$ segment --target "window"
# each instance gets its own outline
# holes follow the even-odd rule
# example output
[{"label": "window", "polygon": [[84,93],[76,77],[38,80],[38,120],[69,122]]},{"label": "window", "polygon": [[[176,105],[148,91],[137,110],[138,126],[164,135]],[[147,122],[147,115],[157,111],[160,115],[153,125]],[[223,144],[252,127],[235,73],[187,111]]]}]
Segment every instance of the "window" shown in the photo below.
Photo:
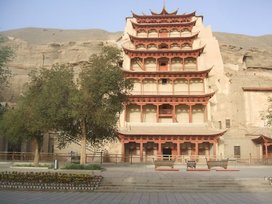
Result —
[{"label": "window", "polygon": [[163,85],[167,84],[167,79],[164,78],[161,80]]},{"label": "window", "polygon": [[159,64],[159,70],[162,71],[168,71],[168,61],[162,60],[164,61],[160,61]]},{"label": "window", "polygon": [[159,114],[168,115],[172,114],[172,106],[168,104],[165,104],[161,105],[159,110]]},{"label": "window", "polygon": [[226,128],[230,128],[231,124],[230,126],[230,119],[226,119]]},{"label": "window", "polygon": [[240,146],[234,146],[234,157],[236,158],[240,158],[241,155]]},{"label": "window", "polygon": [[159,49],[168,49],[168,45],[166,44],[160,44],[159,47]]},{"label": "window", "polygon": [[221,129],[222,129],[222,122],[220,121],[218,121],[218,128]]},{"label": "window", "polygon": [[54,135],[53,134],[49,134],[48,149],[48,153],[54,153],[54,142],[55,144]]},{"label": "window", "polygon": [[161,30],[159,33],[159,37],[168,37],[168,31],[166,30]]}]

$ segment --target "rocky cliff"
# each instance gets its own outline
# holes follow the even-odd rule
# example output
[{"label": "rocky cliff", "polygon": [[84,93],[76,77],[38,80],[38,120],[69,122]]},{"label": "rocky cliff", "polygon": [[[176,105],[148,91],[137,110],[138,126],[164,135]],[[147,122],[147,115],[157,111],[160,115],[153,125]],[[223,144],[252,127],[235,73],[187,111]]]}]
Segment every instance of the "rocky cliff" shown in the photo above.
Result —
[{"label": "rocky cliff", "polygon": [[[10,87],[5,90],[4,96],[6,101],[15,101],[18,95],[21,93],[23,85],[28,79],[28,73],[32,70],[38,69],[42,67],[50,68],[54,63],[72,63],[77,64],[88,59],[91,54],[99,52],[101,45],[115,43],[122,36],[122,32],[111,33],[103,30],[92,29],[86,30],[64,30],[56,29],[34,28],[27,28],[23,29],[13,30],[4,32],[0,32],[6,39],[6,44],[12,48],[15,52],[15,58],[9,63],[9,67],[13,75],[11,79]],[[232,80],[234,72],[243,72],[250,69],[258,70],[263,73],[270,73],[267,84],[271,80],[272,64],[272,35],[256,37],[243,35],[224,33],[213,33],[219,42],[222,55],[228,77]]]}]

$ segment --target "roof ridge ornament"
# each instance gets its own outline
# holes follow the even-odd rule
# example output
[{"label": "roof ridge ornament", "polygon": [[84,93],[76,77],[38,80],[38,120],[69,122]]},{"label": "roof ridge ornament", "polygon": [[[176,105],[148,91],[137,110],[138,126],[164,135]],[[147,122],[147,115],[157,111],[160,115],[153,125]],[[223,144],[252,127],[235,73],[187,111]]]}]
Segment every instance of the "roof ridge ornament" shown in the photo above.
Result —
[{"label": "roof ridge ornament", "polygon": [[150,10],[152,15],[177,15],[178,9],[172,12],[168,12],[166,9],[166,0],[163,0],[163,7],[161,12],[159,13],[154,12],[151,10]]}]

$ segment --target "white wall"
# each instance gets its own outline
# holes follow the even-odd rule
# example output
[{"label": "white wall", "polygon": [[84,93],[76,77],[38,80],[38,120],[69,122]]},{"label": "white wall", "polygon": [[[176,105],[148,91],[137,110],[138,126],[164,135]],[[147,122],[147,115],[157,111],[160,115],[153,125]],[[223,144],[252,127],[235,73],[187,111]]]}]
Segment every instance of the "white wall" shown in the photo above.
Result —
[{"label": "white wall", "polygon": [[249,91],[251,92],[244,92],[244,100],[246,115],[246,125],[261,127],[264,127],[266,123],[266,121],[263,116],[267,113],[268,105],[269,107],[268,97],[272,97],[272,93],[270,92],[253,92]]}]

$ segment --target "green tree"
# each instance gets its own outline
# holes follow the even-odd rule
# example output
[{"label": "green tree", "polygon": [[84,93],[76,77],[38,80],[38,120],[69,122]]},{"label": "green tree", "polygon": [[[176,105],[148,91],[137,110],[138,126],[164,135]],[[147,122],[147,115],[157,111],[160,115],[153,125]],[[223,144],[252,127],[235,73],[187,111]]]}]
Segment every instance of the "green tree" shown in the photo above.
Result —
[{"label": "green tree", "polygon": [[83,67],[78,80],[77,89],[70,101],[69,109],[71,118],[59,124],[59,130],[63,132],[60,138],[64,143],[74,140],[80,140],[81,148],[81,155],[80,164],[86,164],[86,143],[88,142],[92,145],[97,145],[103,143],[106,139],[107,141],[116,139],[117,135],[117,127],[118,115],[122,110],[124,104],[127,100],[127,96],[132,86],[131,82],[124,78],[120,65],[122,59],[120,51],[116,47],[103,47],[101,54],[91,56],[87,64]]},{"label": "green tree", "polygon": [[[71,68],[56,65],[51,70],[43,69],[37,73],[32,73],[30,82],[27,86],[27,89],[17,103],[15,108],[7,110],[4,114],[1,123],[1,129],[4,135],[8,137],[9,141],[16,143],[28,140],[33,140],[35,143],[35,154],[33,163],[37,166],[39,163],[39,158],[43,140],[43,135],[49,131],[54,129],[59,118],[65,118],[66,112],[62,112],[67,101],[70,98],[69,93],[75,86],[73,82],[73,72]],[[62,114],[61,117],[55,113]]]},{"label": "green tree", "polygon": [[11,48],[8,47],[4,45],[4,39],[1,35],[0,37],[0,87],[7,82],[8,76],[10,76],[10,72],[7,66],[7,62],[9,62],[12,58],[14,54]]},{"label": "green tree", "polygon": [[[117,132],[117,127],[118,113],[120,113],[124,104],[127,100],[127,95],[132,87],[131,83],[123,77],[123,73],[120,66],[121,59],[121,53],[117,48],[111,47],[103,47],[101,54],[91,56],[89,61],[83,67],[76,81],[75,79],[72,68],[61,66],[55,66],[50,70],[43,69],[38,73],[31,74],[31,80],[25,93],[14,110],[8,111],[4,119],[5,134],[12,138],[20,138],[24,139],[31,138],[36,142],[36,152],[34,162],[37,165],[43,134],[51,130],[58,132],[60,144],[65,145],[70,142],[80,141],[81,147],[81,155],[80,164],[86,164],[86,143],[88,142],[93,145],[97,145],[109,140],[116,140]],[[17,119],[16,124],[8,123],[13,120]]]},{"label": "green tree", "polygon": [[272,124],[272,97],[269,97],[268,100],[269,104],[266,115],[267,122],[268,126],[270,126],[271,128]]}]

